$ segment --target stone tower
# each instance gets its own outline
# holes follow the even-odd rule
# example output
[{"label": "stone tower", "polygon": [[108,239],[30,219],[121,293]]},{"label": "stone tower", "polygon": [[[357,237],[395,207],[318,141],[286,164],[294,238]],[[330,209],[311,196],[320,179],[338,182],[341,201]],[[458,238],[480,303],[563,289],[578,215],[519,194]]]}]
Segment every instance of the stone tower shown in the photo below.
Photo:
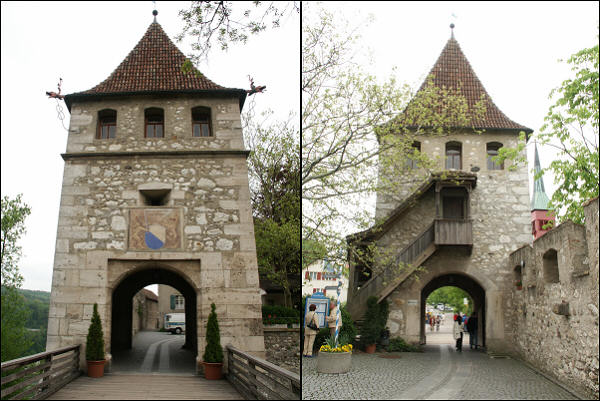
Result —
[{"label": "stone tower", "polygon": [[[504,322],[509,300],[505,295],[513,284],[508,278],[512,278],[505,262],[508,253],[522,244],[531,242],[528,179],[527,166],[517,166],[513,172],[507,162],[502,166],[492,160],[501,146],[516,147],[520,131],[531,134],[532,130],[511,120],[496,106],[476,75],[453,34],[446,44],[431,71],[434,86],[454,90],[460,87],[468,106],[472,107],[482,98],[486,100],[486,113],[470,127],[453,127],[449,134],[433,134],[425,128],[411,136],[415,148],[438,162],[436,170],[431,173],[415,165],[408,165],[404,173],[394,172],[392,178],[399,190],[397,194],[377,193],[376,216],[382,220],[375,228],[348,237],[350,243],[367,251],[374,242],[381,255],[369,263],[351,256],[348,308],[355,319],[362,320],[366,307],[368,296],[376,296],[380,302],[385,299],[391,304],[388,325],[392,336],[399,336],[413,343],[425,343],[424,320],[426,299],[431,292],[443,286],[456,286],[468,292],[480,317],[479,341],[490,348],[501,347],[506,340]],[[472,128],[484,131],[477,134]]]},{"label": "stone tower", "polygon": [[[549,199],[545,192],[543,177],[541,175],[539,178],[535,178],[531,203],[531,215],[532,233],[535,239],[537,239],[550,229],[550,227],[542,228],[551,221],[553,227],[555,222],[555,217],[553,213],[548,213],[549,209],[548,210]],[[534,169],[536,176],[541,170],[541,169],[537,147],[535,144],[535,152]]]},{"label": "stone tower", "polygon": [[264,345],[259,284],[246,159],[240,117],[246,94],[245,90],[221,87],[197,71],[182,73],[181,67],[185,57],[155,20],[135,47],[107,79],[91,89],[65,96],[65,100],[71,115],[65,161],[50,304],[47,345],[48,350],[72,344],[85,344],[93,307],[97,303],[103,326],[108,360],[117,351],[131,347],[132,296],[146,285],[157,283],[174,287],[185,297],[186,327],[186,347],[197,351],[197,362],[204,351],[206,325],[211,304],[215,302],[221,330],[221,343],[264,357]]}]

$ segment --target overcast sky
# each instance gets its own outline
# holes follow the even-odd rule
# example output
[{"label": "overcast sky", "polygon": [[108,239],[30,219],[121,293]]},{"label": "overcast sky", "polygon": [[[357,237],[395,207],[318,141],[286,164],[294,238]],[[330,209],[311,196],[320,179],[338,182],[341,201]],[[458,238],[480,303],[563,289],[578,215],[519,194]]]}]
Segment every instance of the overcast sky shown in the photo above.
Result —
[{"label": "overcast sky", "polygon": [[[12,197],[21,192],[33,212],[26,222],[27,233],[22,240],[23,253],[20,268],[25,279],[24,288],[50,290],[64,162],[60,156],[66,149],[66,133],[57,117],[56,101],[47,99],[43,92],[56,89],[58,78],[63,77],[63,94],[89,89],[107,78],[139,41],[152,21],[152,1],[107,3],[29,3],[1,2],[1,193]],[[475,72],[498,107],[512,120],[538,131],[551,103],[548,99],[549,91],[570,76],[568,65],[556,61],[595,44],[598,24],[598,2],[525,3],[421,2],[357,2],[353,3],[331,2],[324,5],[349,18],[351,26],[359,23],[371,12],[375,21],[362,29],[363,44],[372,50],[371,72],[384,79],[395,65],[398,80],[418,86],[434,64],[450,35],[449,22],[456,23],[455,36]],[[246,46],[235,45],[226,54],[215,48],[208,63],[200,64],[200,69],[208,78],[225,87],[248,88],[247,74],[253,76],[256,84],[267,85],[267,92],[256,98],[258,109],[273,108],[282,119],[289,110],[299,110],[300,33],[299,16],[282,21],[282,28],[251,38]],[[172,39],[181,31],[182,22],[176,13],[190,3],[158,1],[158,22]],[[551,161],[552,154],[543,149],[540,156],[543,167]],[[191,51],[189,46],[176,44],[186,55]],[[554,186],[547,177],[546,186],[550,195]],[[533,147],[529,145],[529,159],[533,160]],[[63,104],[67,125],[69,115]]]},{"label": "overcast sky", "polygon": [[[56,100],[45,97],[45,91],[55,91],[59,77],[63,78],[63,94],[87,90],[105,80],[135,46],[153,21],[151,1],[138,2],[99,2],[89,3],[67,2],[1,2],[1,194],[13,197],[22,192],[25,203],[31,206],[32,213],[26,220],[27,233],[20,242],[23,249],[20,270],[25,279],[23,288],[50,291],[64,163],[60,154],[65,152],[67,134],[57,117]],[[257,110],[273,109],[279,117],[285,118],[290,110],[299,110],[299,62],[300,42],[299,13],[281,20],[281,27],[249,39],[247,45],[232,45],[227,53],[214,48],[207,62],[200,65],[200,70],[215,83],[227,87],[249,89],[248,75],[252,76],[256,85],[267,85],[267,92],[253,96]],[[171,39],[181,32],[183,24],[177,12],[189,6],[190,2],[167,2],[157,1],[158,21]],[[174,42],[187,56],[191,51],[191,46]],[[66,106],[62,104],[68,126],[69,116]]]}]

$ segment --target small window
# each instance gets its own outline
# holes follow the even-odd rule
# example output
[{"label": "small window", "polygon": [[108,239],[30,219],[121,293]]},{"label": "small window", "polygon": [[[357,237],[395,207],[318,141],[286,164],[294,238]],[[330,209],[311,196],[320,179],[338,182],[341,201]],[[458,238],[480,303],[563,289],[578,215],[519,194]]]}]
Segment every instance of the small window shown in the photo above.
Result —
[{"label": "small window", "polygon": [[160,138],[164,137],[164,113],[163,109],[157,108],[150,108],[145,110],[145,138]]},{"label": "small window", "polygon": [[461,158],[462,146],[460,142],[448,142],[446,145],[446,169],[450,170],[451,169],[460,170],[462,167]]},{"label": "small window", "polygon": [[170,189],[158,189],[154,190],[141,190],[139,191],[142,196],[143,203],[147,206],[164,206],[168,204],[170,197]]},{"label": "small window", "polygon": [[504,170],[504,163],[497,164],[491,159],[499,154],[499,150],[503,145],[497,142],[491,142],[487,144],[487,170]]},{"label": "small window", "polygon": [[543,275],[545,283],[559,283],[559,275],[558,262],[557,251],[553,249],[549,249],[543,256]]},{"label": "small window", "polygon": [[[411,155],[416,156],[421,150],[421,143],[417,141],[414,141],[412,145],[412,149],[408,151],[412,152],[411,153]],[[409,157],[408,159],[407,157],[407,167],[411,169],[416,169],[418,168],[418,164],[417,160],[414,159]]]},{"label": "small window", "polygon": [[98,114],[97,139],[107,139],[116,137],[116,123],[117,111],[109,109],[104,109],[106,110],[99,111]]},{"label": "small window", "polygon": [[192,109],[192,133],[193,137],[209,137],[213,136],[211,130],[211,126],[210,122],[211,118],[210,113],[210,108],[204,107],[199,106]]},{"label": "small window", "polygon": [[181,295],[176,295],[175,298],[175,309],[184,309],[185,307],[185,301],[183,296]]},{"label": "small window", "polygon": [[519,290],[521,286],[522,288],[522,269],[520,265],[518,265],[514,267],[514,269],[513,274],[515,282],[515,285]]}]

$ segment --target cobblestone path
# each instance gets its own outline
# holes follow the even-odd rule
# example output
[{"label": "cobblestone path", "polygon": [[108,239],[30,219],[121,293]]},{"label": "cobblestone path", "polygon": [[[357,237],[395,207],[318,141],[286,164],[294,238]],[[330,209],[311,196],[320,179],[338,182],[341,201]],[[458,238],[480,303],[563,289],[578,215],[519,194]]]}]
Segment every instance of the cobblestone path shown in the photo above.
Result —
[{"label": "cobblestone path", "polygon": [[387,356],[401,356],[397,359],[382,358],[377,354],[367,354],[361,353],[352,355],[352,368],[349,373],[337,375],[316,373],[316,358],[303,358],[302,375],[303,399],[546,399],[553,400],[577,398],[542,376],[536,373],[520,362],[512,359],[495,359],[480,351],[470,351],[467,339],[462,353],[455,352],[453,346],[448,344],[426,345],[424,353],[392,353],[380,354]]}]

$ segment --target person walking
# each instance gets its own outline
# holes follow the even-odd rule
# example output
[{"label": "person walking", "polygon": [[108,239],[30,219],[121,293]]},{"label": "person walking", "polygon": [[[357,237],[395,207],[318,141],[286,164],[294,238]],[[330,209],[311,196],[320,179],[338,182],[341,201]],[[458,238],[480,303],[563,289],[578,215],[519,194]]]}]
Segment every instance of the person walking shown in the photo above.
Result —
[{"label": "person walking", "polygon": [[456,341],[456,350],[458,351],[462,351],[462,342],[464,326],[461,318],[458,314],[455,318],[454,322],[453,333],[454,338]]},{"label": "person walking", "polygon": [[[317,334],[319,330],[319,325],[318,318],[316,314],[316,305],[312,304],[309,307],[309,311],[306,316],[305,320],[304,333],[304,340],[303,357],[312,357],[313,345]],[[316,327],[316,330],[308,326],[310,326]]]},{"label": "person walking", "polygon": [[[327,316],[328,327],[330,328],[330,332],[331,336],[335,336],[336,323],[337,315],[337,305],[334,301],[330,301],[330,312],[328,318]],[[340,312],[340,314],[339,325],[341,329],[342,323],[342,317]]]},{"label": "person walking", "polygon": [[469,318],[467,322],[467,329],[469,333],[469,337],[470,349],[474,349],[473,348],[477,349],[478,345],[478,338],[477,334],[478,330],[478,323],[477,312],[474,311]]}]

